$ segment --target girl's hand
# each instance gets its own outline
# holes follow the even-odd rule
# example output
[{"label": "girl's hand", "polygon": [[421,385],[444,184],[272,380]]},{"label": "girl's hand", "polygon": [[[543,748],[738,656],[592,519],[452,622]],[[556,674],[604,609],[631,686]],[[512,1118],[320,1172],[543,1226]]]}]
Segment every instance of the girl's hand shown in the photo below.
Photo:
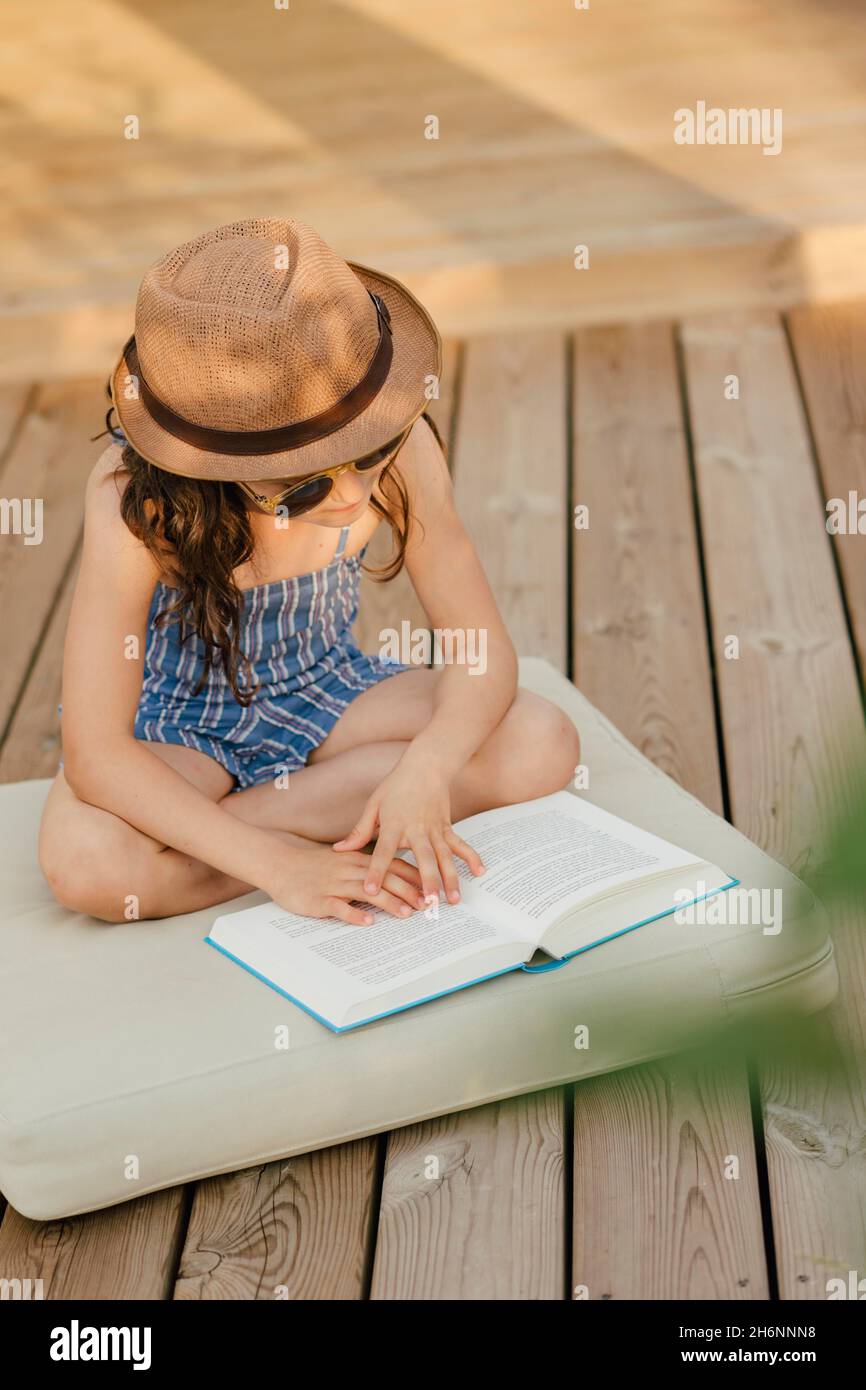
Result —
[{"label": "girl's hand", "polygon": [[384,864],[384,872],[376,877],[382,881],[378,890],[372,894],[363,888],[368,875],[370,856],[363,853],[352,853],[336,857],[329,845],[304,848],[277,848],[275,869],[260,886],[284,909],[303,915],[318,917],[332,916],[354,925],[372,925],[373,915],[350,903],[354,901],[368,902],[397,916],[407,917],[418,904],[420,876],[415,867],[399,859]]},{"label": "girl's hand", "polygon": [[459,884],[453,854],[460,856],[476,876],[484,873],[484,867],[477,852],[456,834],[451,825],[449,788],[447,780],[433,764],[414,760],[408,750],[394,769],[369,798],[358,822],[349,835],[333,846],[342,856],[347,851],[356,851],[367,843],[378,829],[378,841],[368,867],[364,885],[365,893],[375,894],[380,888],[389,865],[398,849],[407,848],[412,851],[420,871],[423,893],[417,905],[422,906],[432,898],[438,901],[440,875],[449,902],[458,902],[460,897]]}]

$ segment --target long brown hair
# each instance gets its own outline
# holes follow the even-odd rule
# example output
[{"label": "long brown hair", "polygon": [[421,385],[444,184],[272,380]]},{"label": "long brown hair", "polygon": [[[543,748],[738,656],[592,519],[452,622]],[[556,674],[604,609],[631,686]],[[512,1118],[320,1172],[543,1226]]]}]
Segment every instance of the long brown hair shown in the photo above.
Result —
[{"label": "long brown hair", "polygon": [[[214,665],[220,664],[235,698],[241,705],[249,705],[255,691],[239,687],[239,672],[242,665],[249,671],[250,663],[238,644],[244,598],[234,579],[234,571],[253,556],[254,542],[243,492],[232,483],[201,480],[172,474],[149,463],[127,442],[116,471],[128,479],[121,498],[120,513],[131,533],[144,544],[178,589],[173,605],[157,614],[154,622],[163,626],[174,618],[180,623],[182,642],[196,633],[204,645],[203,667],[194,694],[203,688]],[[378,485],[385,503],[371,495],[370,506],[390,526],[395,545],[395,555],[380,569],[363,567],[378,583],[393,579],[403,567],[412,521],[407,490],[396,465],[399,451],[379,476]],[[447,457],[447,448],[430,414],[422,413]]]}]

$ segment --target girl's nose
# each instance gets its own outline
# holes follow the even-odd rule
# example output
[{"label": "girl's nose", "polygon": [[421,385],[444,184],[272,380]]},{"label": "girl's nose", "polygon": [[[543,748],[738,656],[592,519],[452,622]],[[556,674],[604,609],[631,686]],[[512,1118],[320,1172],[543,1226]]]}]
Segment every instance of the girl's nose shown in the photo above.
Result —
[{"label": "girl's nose", "polygon": [[333,501],[342,508],[356,505],[367,495],[368,489],[366,485],[356,472],[350,472],[337,478],[332,494]]}]

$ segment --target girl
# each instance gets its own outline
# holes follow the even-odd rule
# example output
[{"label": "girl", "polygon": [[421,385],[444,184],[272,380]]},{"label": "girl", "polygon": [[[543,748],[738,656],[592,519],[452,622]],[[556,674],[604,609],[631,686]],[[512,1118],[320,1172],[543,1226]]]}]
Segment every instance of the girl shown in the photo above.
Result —
[{"label": "girl", "polygon": [[[218,228],[168,253],[147,272],[138,294],[136,326],[109,383],[121,429],[88,480],[82,559],[65,643],[62,698],[63,762],[48,796],[40,834],[40,864],[60,904],[110,922],[188,913],[260,888],[287,910],[363,925],[373,921],[368,904],[405,917],[443,889],[450,902],[460,899],[456,855],[474,875],[484,871],[478,854],[452,830],[453,819],[562,788],[580,758],[577,732],[558,707],[516,686],[516,657],[475,551],[456,514],[442,443],[423,407],[441,371],[441,340],[424,308],[397,280],[340,259],[312,229],[295,220],[261,219]],[[380,577],[392,578],[405,563],[432,626],[486,635],[484,674],[453,662],[433,671],[362,655],[351,639],[364,551],[382,518],[394,534],[396,556]],[[418,868],[395,855],[410,848]]]}]

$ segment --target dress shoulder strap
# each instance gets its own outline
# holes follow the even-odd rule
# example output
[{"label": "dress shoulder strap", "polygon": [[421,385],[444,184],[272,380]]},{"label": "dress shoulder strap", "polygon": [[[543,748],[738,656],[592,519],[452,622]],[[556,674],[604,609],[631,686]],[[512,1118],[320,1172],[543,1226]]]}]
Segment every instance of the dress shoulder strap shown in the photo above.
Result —
[{"label": "dress shoulder strap", "polygon": [[350,526],[346,525],[341,530],[337,547],[334,555],[334,559],[338,559],[342,556],[348,537]]}]

